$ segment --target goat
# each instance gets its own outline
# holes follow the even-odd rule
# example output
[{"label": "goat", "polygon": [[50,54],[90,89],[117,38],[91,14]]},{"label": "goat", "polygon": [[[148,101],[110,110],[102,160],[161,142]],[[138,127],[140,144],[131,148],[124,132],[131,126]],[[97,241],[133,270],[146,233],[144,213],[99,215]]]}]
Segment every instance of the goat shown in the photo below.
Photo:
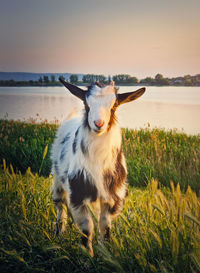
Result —
[{"label": "goat", "polygon": [[69,83],[60,78],[61,83],[74,95],[83,101],[84,105],[84,114],[82,118],[74,118],[69,120],[61,126],[57,133],[57,136],[53,145],[51,157],[52,161],[52,173],[54,174],[53,197],[54,202],[57,209],[57,221],[55,227],[57,234],[64,232],[67,216],[63,204],[70,208],[74,221],[83,234],[82,239],[82,244],[88,251],[91,256],[93,256],[92,242],[94,225],[90,210],[87,204],[89,204],[94,212],[98,220],[101,237],[105,239],[109,239],[112,219],[122,210],[123,205],[127,192],[127,187],[126,180],[127,172],[125,160],[122,148],[121,131],[117,121],[115,111],[119,105],[132,101],[138,98],[145,92],[145,87],[133,92],[118,94],[117,89],[112,81],[107,87],[99,83],[94,83],[89,86],[87,91]]}]

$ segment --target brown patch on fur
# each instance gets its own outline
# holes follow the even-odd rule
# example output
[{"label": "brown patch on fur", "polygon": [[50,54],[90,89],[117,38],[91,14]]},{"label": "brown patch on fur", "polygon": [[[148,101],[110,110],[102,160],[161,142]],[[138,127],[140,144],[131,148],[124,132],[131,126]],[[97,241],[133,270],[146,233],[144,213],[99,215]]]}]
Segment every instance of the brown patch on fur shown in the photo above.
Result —
[{"label": "brown patch on fur", "polygon": [[60,186],[56,188],[55,194],[53,198],[53,200],[54,204],[58,206],[62,204],[63,203],[65,204],[66,202],[67,194],[65,190],[61,187]]},{"label": "brown patch on fur", "polygon": [[116,101],[111,110],[110,118],[107,129],[109,131],[112,126],[117,123],[117,118],[115,114],[115,112],[117,108],[118,105],[117,100]]},{"label": "brown patch on fur", "polygon": [[96,186],[93,184],[91,176],[88,174],[87,173],[84,177],[83,170],[81,171],[79,170],[74,176],[70,177],[69,178],[69,184],[71,192],[70,199],[72,205],[76,208],[77,208],[83,205],[84,200],[89,199],[90,199],[90,202],[95,202],[97,198],[98,194]]},{"label": "brown patch on fur", "polygon": [[119,149],[116,160],[115,169],[113,173],[111,171],[107,170],[104,175],[104,184],[109,193],[112,197],[115,203],[114,206],[109,208],[109,212],[113,215],[118,213],[123,204],[123,200],[116,194],[117,190],[125,183],[126,175],[126,171],[123,165],[122,164],[122,148]]}]

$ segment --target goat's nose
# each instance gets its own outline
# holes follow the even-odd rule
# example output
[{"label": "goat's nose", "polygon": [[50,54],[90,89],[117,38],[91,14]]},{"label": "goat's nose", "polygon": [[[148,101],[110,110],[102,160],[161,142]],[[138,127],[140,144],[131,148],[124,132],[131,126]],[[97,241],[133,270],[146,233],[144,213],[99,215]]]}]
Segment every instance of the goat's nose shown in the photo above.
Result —
[{"label": "goat's nose", "polygon": [[104,121],[102,120],[95,120],[94,123],[96,127],[100,128],[104,125]]}]

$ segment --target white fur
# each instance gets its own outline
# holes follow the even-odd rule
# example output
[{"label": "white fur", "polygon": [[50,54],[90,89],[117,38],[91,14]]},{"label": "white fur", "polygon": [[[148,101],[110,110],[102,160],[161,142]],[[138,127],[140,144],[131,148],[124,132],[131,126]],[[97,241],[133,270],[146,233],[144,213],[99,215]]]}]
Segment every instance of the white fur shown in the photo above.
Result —
[{"label": "white fur", "polygon": [[[103,174],[107,169],[114,170],[115,165],[112,152],[114,148],[120,149],[121,143],[121,134],[119,126],[113,126],[108,133],[96,136],[96,133],[91,133],[84,129],[81,125],[81,120],[77,118],[66,122],[59,128],[55,142],[52,148],[52,161],[56,160],[61,163],[59,163],[59,172],[60,176],[66,176],[64,175],[67,166],[69,170],[68,173],[71,174],[77,170],[82,170],[84,167],[92,176],[99,193],[99,197],[106,201],[110,201],[110,198],[105,191],[102,181],[103,179]],[[85,157],[79,147],[75,155],[73,152],[72,147],[74,138],[75,132],[81,126],[79,130],[78,139],[78,143],[83,138],[88,144],[88,155],[89,156]],[[70,138],[67,144],[66,151],[66,160],[60,162],[59,158],[63,145],[59,143],[61,143],[67,133],[70,133]],[[61,184],[66,191],[70,192],[68,183]],[[56,174],[54,167],[52,171],[55,176]]]},{"label": "white fur", "polygon": [[86,101],[90,109],[89,113],[88,120],[90,127],[91,128],[95,131],[96,128],[94,122],[96,120],[101,120],[105,123],[104,124],[99,133],[99,134],[103,134],[106,131],[110,117],[110,110],[113,106],[115,102],[116,97],[114,93],[114,88],[111,86],[107,86],[104,88],[99,88],[99,87],[95,85],[92,89],[91,91],[91,95],[87,97]]}]

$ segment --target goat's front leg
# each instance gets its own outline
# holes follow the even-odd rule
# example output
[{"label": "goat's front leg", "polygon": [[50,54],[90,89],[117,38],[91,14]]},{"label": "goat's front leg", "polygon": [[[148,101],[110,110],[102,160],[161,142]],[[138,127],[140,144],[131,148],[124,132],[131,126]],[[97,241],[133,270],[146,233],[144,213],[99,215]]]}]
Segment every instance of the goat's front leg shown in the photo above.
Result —
[{"label": "goat's front leg", "polygon": [[93,253],[92,243],[94,227],[93,221],[90,213],[85,205],[81,205],[80,207],[72,208],[72,214],[75,222],[78,226],[83,234],[82,239],[81,237],[82,243],[82,244],[88,251],[91,257],[93,257],[94,254]]},{"label": "goat's front leg", "polygon": [[108,203],[101,203],[101,210],[99,226],[100,228],[100,234],[102,239],[109,240],[110,238],[111,221],[111,216],[109,210],[110,207]]},{"label": "goat's front leg", "polygon": [[64,233],[66,227],[67,215],[66,210],[67,198],[67,194],[65,190],[57,184],[55,182],[54,186],[53,191],[53,199],[55,206],[57,210],[57,221],[55,225],[55,229],[56,235],[58,235],[62,233]]}]

